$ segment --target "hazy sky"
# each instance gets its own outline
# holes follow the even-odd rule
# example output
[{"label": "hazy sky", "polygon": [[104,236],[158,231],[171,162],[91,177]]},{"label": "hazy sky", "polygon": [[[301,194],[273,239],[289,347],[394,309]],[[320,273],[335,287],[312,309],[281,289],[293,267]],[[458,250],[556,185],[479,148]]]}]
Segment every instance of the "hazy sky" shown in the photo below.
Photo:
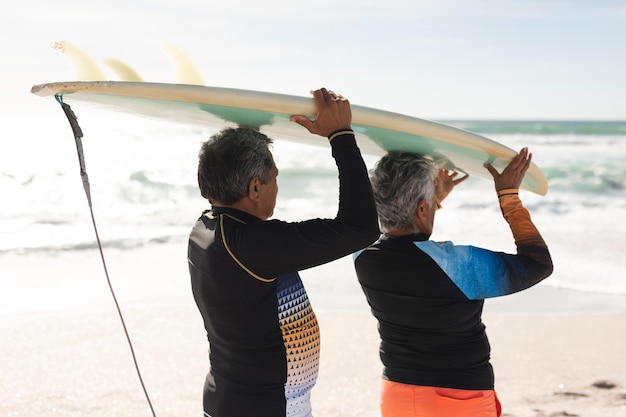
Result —
[{"label": "hazy sky", "polygon": [[74,75],[67,59],[49,46],[55,40],[69,40],[91,54],[99,62],[108,57],[120,58],[136,69],[146,81],[174,82],[173,68],[160,47],[163,42],[173,43],[188,53],[200,69],[206,85],[260,90],[306,96],[311,88],[326,86],[346,95],[352,103],[436,120],[456,118],[511,119],[626,119],[626,2],[595,0],[406,0],[328,0],[303,2],[295,0],[206,0],[202,1],[114,0],[95,2],[72,0],[27,0],[13,3],[0,14],[0,33],[3,39],[2,72],[5,94],[1,109],[23,112],[47,110],[51,103],[28,92],[33,84],[70,80]]}]

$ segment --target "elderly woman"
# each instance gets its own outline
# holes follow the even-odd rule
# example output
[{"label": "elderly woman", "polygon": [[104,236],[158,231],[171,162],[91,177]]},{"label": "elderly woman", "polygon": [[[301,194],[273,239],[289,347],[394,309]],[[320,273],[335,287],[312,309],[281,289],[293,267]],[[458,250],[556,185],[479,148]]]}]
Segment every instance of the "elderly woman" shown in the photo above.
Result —
[{"label": "elderly woman", "polygon": [[518,189],[531,161],[531,155],[524,147],[501,173],[486,165],[493,178],[502,213],[511,228],[517,249],[517,254],[511,254],[429,240],[433,229],[435,212],[441,207],[440,203],[456,185],[466,178],[456,179],[456,174],[443,170],[430,158],[410,153],[392,152],[383,157],[370,175],[381,229],[385,233],[376,243],[355,255],[356,272],[373,314],[378,319],[381,342],[380,357],[384,366],[381,400],[382,417],[435,416],[500,416],[501,408],[494,389],[494,375],[490,360],[490,348],[481,315],[485,298],[501,296],[529,288],[550,275],[553,267],[548,248],[518,196]]}]

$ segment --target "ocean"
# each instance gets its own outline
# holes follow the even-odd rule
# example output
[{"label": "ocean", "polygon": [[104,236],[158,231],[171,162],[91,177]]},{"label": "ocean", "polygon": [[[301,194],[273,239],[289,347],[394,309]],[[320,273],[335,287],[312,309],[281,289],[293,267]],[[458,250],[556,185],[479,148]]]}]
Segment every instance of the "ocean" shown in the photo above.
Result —
[{"label": "ocean", "polygon": [[[554,274],[541,285],[609,294],[626,294],[625,224],[626,214],[626,122],[594,121],[475,121],[448,120],[442,122],[479,133],[515,149],[528,146],[535,161],[548,177],[550,190],[545,197],[522,191],[521,197],[551,249],[555,265]],[[73,106],[85,135],[83,141],[86,165],[90,181],[94,213],[104,248],[126,251],[184,241],[193,223],[207,205],[200,195],[196,183],[196,160],[200,143],[214,133],[208,129],[162,122],[84,107]],[[4,257],[32,257],[92,251],[97,247],[79,172],[78,161],[72,133],[60,108],[58,112],[35,118],[31,115],[2,115],[0,121],[6,126],[15,126],[7,134],[0,157],[0,188],[3,202],[0,206],[0,265]],[[337,189],[336,169],[325,140],[320,138],[321,147],[297,145],[278,140],[272,146],[279,172],[279,200],[273,217],[288,220],[335,216]],[[433,239],[480,246],[493,250],[515,251],[511,234],[500,214],[492,183],[483,179],[471,178],[453,191],[436,215]],[[15,275],[3,272],[0,277],[1,285],[8,289]],[[366,156],[367,165],[372,168],[377,158]]]}]

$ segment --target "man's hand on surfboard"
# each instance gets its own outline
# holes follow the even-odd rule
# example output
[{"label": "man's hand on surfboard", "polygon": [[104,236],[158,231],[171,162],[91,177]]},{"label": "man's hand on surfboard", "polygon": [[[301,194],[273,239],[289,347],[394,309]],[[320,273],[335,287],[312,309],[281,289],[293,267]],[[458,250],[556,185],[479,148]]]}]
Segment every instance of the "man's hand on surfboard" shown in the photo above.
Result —
[{"label": "man's hand on surfboard", "polygon": [[333,133],[340,130],[351,130],[352,115],[349,101],[340,95],[326,89],[322,88],[312,92],[317,112],[316,118],[312,120],[303,115],[294,115],[290,117],[290,121],[295,122],[306,128],[310,132],[324,137],[328,137]]}]

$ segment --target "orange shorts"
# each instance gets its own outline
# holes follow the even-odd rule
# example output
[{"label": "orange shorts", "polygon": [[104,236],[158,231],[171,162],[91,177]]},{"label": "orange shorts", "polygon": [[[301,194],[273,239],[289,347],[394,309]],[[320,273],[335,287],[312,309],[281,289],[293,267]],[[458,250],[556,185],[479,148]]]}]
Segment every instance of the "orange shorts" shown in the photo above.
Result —
[{"label": "orange shorts", "polygon": [[494,390],[467,390],[421,386],[417,386],[382,380],[381,411],[383,417],[500,417],[501,413],[501,405]]}]

